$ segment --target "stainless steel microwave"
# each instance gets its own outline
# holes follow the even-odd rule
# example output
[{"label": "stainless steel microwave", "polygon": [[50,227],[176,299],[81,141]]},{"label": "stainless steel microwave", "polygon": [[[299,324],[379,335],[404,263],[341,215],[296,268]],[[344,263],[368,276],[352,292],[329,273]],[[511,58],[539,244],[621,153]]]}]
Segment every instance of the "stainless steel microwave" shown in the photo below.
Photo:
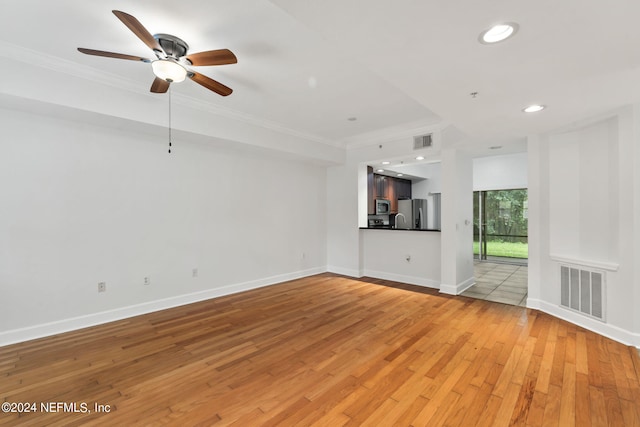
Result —
[{"label": "stainless steel microwave", "polygon": [[375,202],[375,214],[378,215],[386,215],[390,214],[390,201],[385,199],[376,199]]}]

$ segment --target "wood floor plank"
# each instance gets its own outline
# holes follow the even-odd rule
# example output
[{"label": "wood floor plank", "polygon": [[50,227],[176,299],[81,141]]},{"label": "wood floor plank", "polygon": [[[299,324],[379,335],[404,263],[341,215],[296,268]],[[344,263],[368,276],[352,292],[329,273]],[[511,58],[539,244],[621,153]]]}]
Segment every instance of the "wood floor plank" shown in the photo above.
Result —
[{"label": "wood floor plank", "polygon": [[[502,399],[494,420],[493,425],[497,427],[504,426],[509,426],[516,410],[516,405],[518,402],[520,394],[521,386],[520,384],[510,383],[507,390],[506,394]],[[517,414],[515,418],[519,420],[521,415]]]},{"label": "wood floor plank", "polygon": [[471,386],[465,388],[464,392],[460,396],[458,403],[451,410],[442,425],[452,427],[461,426],[465,417],[473,404],[479,391],[476,387]]},{"label": "wood floor plank", "polygon": [[587,344],[586,335],[582,330],[576,334],[576,372],[580,374],[588,374],[587,349]]},{"label": "wood floor plank", "polygon": [[536,310],[441,294],[435,290],[378,279],[354,279],[327,273],[19,344],[0,347],[0,400],[4,402],[83,402],[108,405],[110,412],[0,413],[0,426],[148,425],[259,426],[319,425],[332,427],[345,425],[412,426],[577,425],[581,426],[638,425],[640,418],[640,358],[635,350]]},{"label": "wood floor plank", "polygon": [[580,426],[589,427],[592,425],[597,425],[592,423],[590,398],[589,391],[588,374],[577,372],[577,365],[576,367],[576,382],[575,386],[576,390],[575,399],[576,414],[575,421],[575,425]]},{"label": "wood floor plank", "polygon": [[519,394],[514,406],[509,423],[509,425],[526,425],[534,396],[535,388],[535,378],[531,377],[527,377],[521,382],[519,389]]},{"label": "wood floor plank", "polygon": [[[496,397],[491,395],[491,391],[493,386],[485,382],[475,393],[475,396],[469,408],[466,410],[462,419],[458,425],[463,426],[473,425],[477,423],[488,404],[489,400]],[[472,385],[469,389],[476,389]]]},{"label": "wood floor plank", "polygon": [[637,401],[629,401],[622,399],[620,403],[622,407],[623,421],[623,425],[626,427],[640,427],[640,412],[638,409]]},{"label": "wood floor plank", "polygon": [[571,425],[575,423],[576,415],[576,369],[575,364],[571,363],[576,358],[571,358],[565,362],[565,367],[563,375],[563,380],[561,392],[560,413],[559,424],[562,426]]},{"label": "wood floor plank", "polygon": [[604,395],[603,391],[598,387],[590,386],[589,392],[590,404],[590,411],[591,415],[592,425],[597,426],[605,426],[609,425],[608,421]]},{"label": "wood floor plank", "polygon": [[[600,361],[600,366],[602,371],[603,393],[605,401],[605,406],[607,413],[607,418],[610,425],[615,426],[624,426],[624,419],[622,412],[620,390],[617,385],[613,371],[613,367],[612,363]],[[610,353],[608,357],[612,357]]]},{"label": "wood floor plank", "polygon": [[546,403],[547,395],[538,391],[539,390],[534,389],[533,395],[531,401],[528,411],[526,422],[526,426],[531,426],[531,427],[543,425],[544,414],[546,407]]},{"label": "wood floor plank", "polygon": [[547,340],[541,361],[539,372],[536,384],[536,390],[541,393],[547,394],[551,375],[557,340],[557,321],[550,322],[549,337]]},{"label": "wood floor plank", "polygon": [[468,425],[474,425],[477,427],[487,427],[494,426],[496,417],[499,410],[502,404],[503,399],[499,397],[494,395],[490,395],[485,405],[484,409],[476,420],[469,420],[472,424]]},{"label": "wood floor plank", "polygon": [[561,386],[554,384],[550,384],[549,386],[545,407],[542,426],[560,426],[559,422],[560,418],[561,398],[562,394]]},{"label": "wood floor plank", "polygon": [[[566,356],[566,343],[567,339],[566,336],[559,336],[557,341],[552,365],[549,379],[549,383],[560,387],[562,386],[563,378]],[[567,328],[560,328],[565,330]]]}]

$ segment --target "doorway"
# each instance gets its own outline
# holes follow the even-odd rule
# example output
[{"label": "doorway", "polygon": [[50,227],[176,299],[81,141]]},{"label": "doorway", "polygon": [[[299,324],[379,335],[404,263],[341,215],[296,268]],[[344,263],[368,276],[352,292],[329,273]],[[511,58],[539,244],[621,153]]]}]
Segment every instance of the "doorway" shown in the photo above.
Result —
[{"label": "doorway", "polygon": [[527,265],[528,257],[528,193],[527,189],[477,191],[473,193],[474,219],[474,258],[479,261],[485,261],[521,265]]}]

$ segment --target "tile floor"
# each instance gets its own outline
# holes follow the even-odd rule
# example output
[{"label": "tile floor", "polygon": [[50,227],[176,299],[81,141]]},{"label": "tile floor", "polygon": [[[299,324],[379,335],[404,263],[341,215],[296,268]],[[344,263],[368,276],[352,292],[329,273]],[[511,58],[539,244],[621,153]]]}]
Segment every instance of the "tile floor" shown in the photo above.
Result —
[{"label": "tile floor", "polygon": [[470,297],[513,305],[526,306],[526,301],[528,286],[527,282],[528,268],[527,266],[505,264],[485,262],[475,262],[474,267],[476,284],[465,291],[461,295]]}]

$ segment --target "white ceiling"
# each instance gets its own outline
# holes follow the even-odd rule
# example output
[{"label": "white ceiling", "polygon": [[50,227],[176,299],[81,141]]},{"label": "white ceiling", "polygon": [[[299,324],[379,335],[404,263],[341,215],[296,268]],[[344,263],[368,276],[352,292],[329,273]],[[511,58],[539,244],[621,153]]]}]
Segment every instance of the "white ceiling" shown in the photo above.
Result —
[{"label": "white ceiling", "polygon": [[[238,64],[215,67],[201,67],[197,70],[235,89],[233,94],[225,99],[189,81],[173,87],[173,92],[326,140],[344,144],[357,135],[406,126],[428,126],[439,122],[453,124],[478,145],[520,141],[527,135],[545,132],[640,100],[640,3],[636,0],[567,0],[557,1],[489,0],[485,1],[385,0],[222,0],[173,2],[162,0],[95,2],[75,0],[3,0],[0,28],[0,41],[100,70],[132,84],[149,87],[153,78],[149,64],[83,55],[75,49],[81,47],[152,57],[151,51],[110,12],[117,8],[135,16],[152,33],[170,33],[187,41],[192,52],[229,47],[238,57]],[[483,45],[477,42],[479,32],[500,21],[516,21],[521,27],[515,38],[495,45]],[[548,110],[527,116],[520,110],[530,103],[546,103]],[[472,100],[470,92],[480,93]]]}]

